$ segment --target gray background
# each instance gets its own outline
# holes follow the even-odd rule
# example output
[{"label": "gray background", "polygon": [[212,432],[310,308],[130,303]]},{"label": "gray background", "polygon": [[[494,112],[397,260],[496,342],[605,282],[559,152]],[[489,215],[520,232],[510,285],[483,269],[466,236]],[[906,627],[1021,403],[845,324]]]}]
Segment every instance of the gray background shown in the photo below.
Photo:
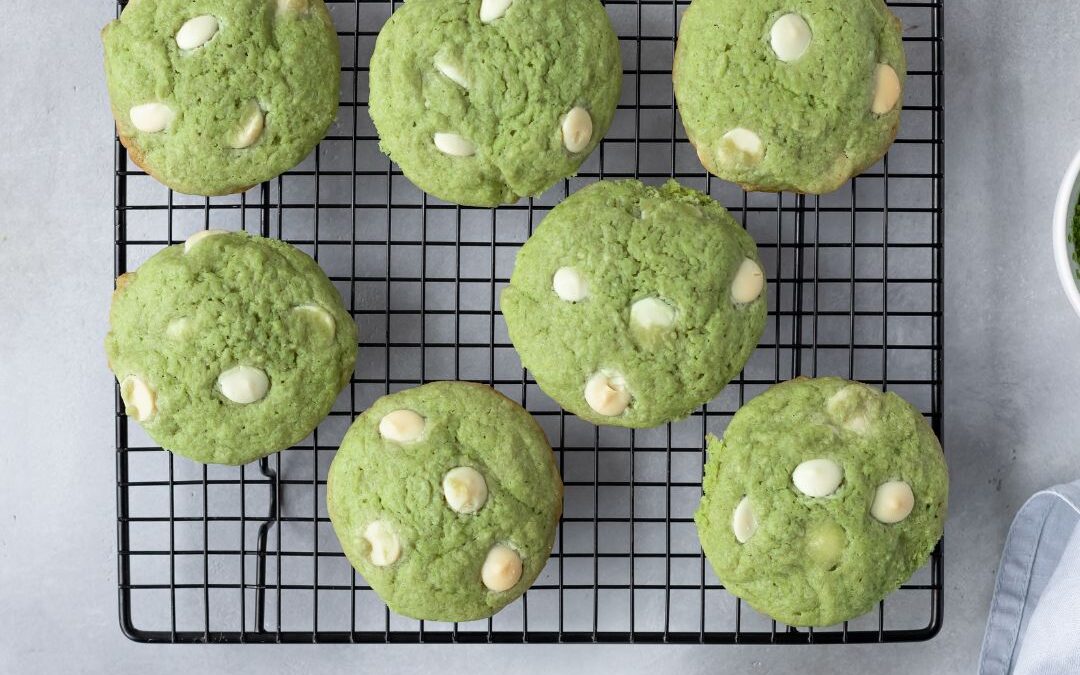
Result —
[{"label": "gray background", "polygon": [[953,488],[947,540],[945,629],[933,642],[912,645],[837,647],[366,646],[225,647],[149,646],[126,642],[116,622],[115,506],[111,382],[100,352],[111,280],[112,130],[102,83],[97,29],[112,16],[111,1],[42,2],[5,0],[6,19],[0,29],[0,334],[0,672],[35,672],[310,671],[403,669],[474,673],[497,667],[515,671],[712,672],[973,672],[1001,546],[1013,512],[1034,490],[1080,476],[1075,408],[1080,392],[1080,320],[1072,315],[1054,276],[1049,235],[1052,203],[1061,174],[1080,143],[1080,71],[1074,67],[1080,42],[1080,5],[1062,0],[1038,2],[955,0],[946,2],[947,214],[946,234],[946,438]]}]

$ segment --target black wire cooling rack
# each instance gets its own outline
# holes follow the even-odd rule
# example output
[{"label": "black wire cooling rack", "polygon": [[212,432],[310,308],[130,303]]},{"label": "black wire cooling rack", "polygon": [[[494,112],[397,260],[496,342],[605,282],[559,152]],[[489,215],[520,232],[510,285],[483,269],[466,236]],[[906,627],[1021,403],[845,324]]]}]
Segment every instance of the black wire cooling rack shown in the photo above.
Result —
[{"label": "black wire cooling rack", "polygon": [[[685,0],[608,0],[605,4],[620,37],[624,68],[623,94],[614,125],[580,173],[538,198],[494,210],[454,207],[423,195],[381,154],[366,109],[368,62],[376,34],[397,4],[384,0],[327,0],[339,31],[343,57],[341,114],[328,137],[302,166],[241,196],[207,199],[173,194],[136,168],[116,143],[115,272],[124,274],[161,248],[204,228],[243,229],[286,240],[313,254],[337,285],[360,328],[361,349],[354,378],[318,431],[301,445],[245,467],[200,466],[162,451],[124,416],[118,394],[116,413],[119,612],[123,632],[132,639],[149,642],[488,642],[855,643],[925,640],[935,635],[942,623],[943,562],[940,544],[926,567],[870,614],[839,626],[807,630],[778,625],[724,591],[700,551],[691,516],[699,498],[705,434],[721,432],[738,406],[774,383],[798,375],[837,374],[894,390],[919,407],[942,435],[942,239],[943,193],[941,0],[888,3],[904,22],[909,71],[900,136],[886,159],[835,193],[820,197],[747,193],[705,174],[677,119],[670,76],[678,22]],[[670,177],[709,193],[732,210],[757,241],[769,276],[770,321],[760,345],[743,372],[720,396],[685,421],[650,430],[597,428],[563,412],[538,389],[515,355],[496,303],[519,247],[549,209],[581,186],[602,178],[623,177],[659,183]],[[529,408],[550,436],[565,480],[565,510],[551,561],[527,595],[489,620],[462,624],[420,622],[393,615],[346,562],[331,529],[324,502],[327,465],[352,419],[380,395],[439,378],[487,382]]]}]

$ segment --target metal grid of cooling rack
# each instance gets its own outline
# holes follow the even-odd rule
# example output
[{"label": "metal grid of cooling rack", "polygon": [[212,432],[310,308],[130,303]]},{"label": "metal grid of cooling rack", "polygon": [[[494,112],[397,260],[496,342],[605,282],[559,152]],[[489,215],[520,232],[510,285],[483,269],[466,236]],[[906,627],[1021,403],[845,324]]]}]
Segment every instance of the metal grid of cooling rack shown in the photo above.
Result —
[{"label": "metal grid of cooling rack", "polygon": [[[361,350],[354,378],[318,431],[298,446],[246,467],[200,466],[162,451],[124,417],[118,395],[116,413],[119,611],[122,628],[131,639],[152,642],[590,642],[783,643],[888,642],[930,639],[942,623],[943,562],[940,544],[926,567],[870,614],[839,626],[804,631],[778,625],[724,591],[701,554],[691,517],[699,496],[705,434],[721,432],[738,406],[768,386],[796,375],[837,374],[894,390],[916,405],[942,434],[942,239],[943,193],[941,0],[889,2],[904,23],[909,75],[900,136],[887,158],[834,194],[818,197],[748,194],[703,172],[675,114],[670,74],[677,28],[686,0],[607,0],[605,4],[620,37],[624,67],[624,93],[611,131],[580,173],[540,197],[495,210],[463,208],[439,202],[417,191],[378,150],[376,135],[366,113],[367,64],[377,32],[397,4],[387,0],[327,0],[339,31],[343,57],[340,117],[316,153],[294,170],[241,196],[207,199],[173,194],[137,169],[116,143],[115,273],[133,269],[154,252],[203,228],[242,229],[286,240],[313,254],[337,285],[360,328]],[[496,305],[518,248],[547,211],[571,192],[600,178],[622,177],[657,183],[671,177],[709,193],[731,209],[758,241],[770,282],[770,320],[765,336],[744,371],[719,397],[684,421],[648,431],[594,427],[560,411],[521,368]],[[489,383],[530,409],[552,440],[566,484],[565,508],[552,558],[530,592],[490,620],[461,624],[418,622],[391,614],[344,559],[325,513],[325,479],[329,462],[351,420],[379,395],[436,379],[466,379]]]}]

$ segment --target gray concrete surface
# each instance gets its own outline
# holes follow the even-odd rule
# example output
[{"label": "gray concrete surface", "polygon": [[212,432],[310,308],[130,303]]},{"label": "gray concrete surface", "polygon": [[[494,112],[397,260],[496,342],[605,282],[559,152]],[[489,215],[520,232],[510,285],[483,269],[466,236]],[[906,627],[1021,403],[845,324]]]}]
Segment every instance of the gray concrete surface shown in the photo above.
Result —
[{"label": "gray concrete surface", "polygon": [[100,351],[111,279],[111,126],[104,97],[97,32],[113,11],[109,0],[5,0],[5,20],[0,26],[0,672],[390,672],[506,672],[857,673],[973,673],[1001,545],[1012,514],[1032,491],[1080,475],[1078,400],[1080,396],[1080,319],[1072,315],[1054,277],[1049,233],[1053,197],[1061,174],[1080,141],[1080,6],[1068,0],[947,0],[946,444],[954,482],[947,531],[946,610],[943,633],[928,644],[813,648],[544,646],[467,647],[397,646],[184,647],[135,645],[122,638],[116,621],[115,501],[110,382]]}]

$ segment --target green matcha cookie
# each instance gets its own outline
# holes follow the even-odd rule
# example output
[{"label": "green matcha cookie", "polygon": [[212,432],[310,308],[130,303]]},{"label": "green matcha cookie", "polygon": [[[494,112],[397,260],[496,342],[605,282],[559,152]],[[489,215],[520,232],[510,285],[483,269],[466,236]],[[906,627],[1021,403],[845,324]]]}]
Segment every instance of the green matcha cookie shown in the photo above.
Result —
[{"label": "green matcha cookie", "polygon": [[902,90],[906,69],[900,22],[880,0],[694,0],[683,17],[674,63],[674,85],[680,114],[689,138],[708,172],[742,185],[746,190],[791,191],[819,194],[832,191],[879,160],[893,142],[899,126]]},{"label": "green matcha cookie", "polygon": [[551,449],[542,430],[523,408],[487,386],[462,382],[436,382],[379,398],[350,428],[330,468],[327,487],[328,513],[347,558],[393,611],[412,618],[445,621],[466,621],[489,617],[521,596],[538,576],[550,554],[562,505],[562,484]]},{"label": "green matcha cookie", "polygon": [[113,298],[106,347],[110,367],[119,380],[128,416],[139,422],[150,436],[163,447],[198,462],[241,465],[293,445],[309,434],[328,413],[338,394],[351,379],[357,350],[357,329],[334,286],[311,258],[285,242],[242,234],[208,230],[157,253],[135,271],[119,277]]},{"label": "green matcha cookie", "polygon": [[947,469],[938,440],[920,413],[900,397],[836,377],[813,379],[801,378],[772,387],[741,408],[730,422],[722,441],[710,436],[703,486],[704,495],[695,517],[702,548],[724,586],[758,610],[786,624],[798,626],[831,625],[866,613],[923,565],[942,534],[948,491]]},{"label": "green matcha cookie", "polygon": [[132,0],[120,16],[102,31],[108,89],[120,139],[137,165],[174,190],[188,194],[219,195],[240,192],[283,173],[303,160],[321,140],[337,114],[339,90],[339,50],[336,32],[323,0]]},{"label": "green matcha cookie", "polygon": [[369,108],[385,152],[419,188],[443,200],[474,206],[493,206],[517,201],[521,196],[538,195],[558,181],[573,174],[601,140],[611,124],[619,97],[622,74],[618,41],[603,6],[596,0],[411,0],[394,13],[379,34],[371,63]]},{"label": "green matcha cookie", "polygon": [[754,242],[720,204],[703,194],[669,182],[659,190],[636,181],[600,182],[577,192],[551,211],[519,252],[510,283],[501,294],[501,305],[511,340],[539,387],[565,409],[593,423],[632,427],[650,427],[686,416],[715,396],[742,368],[763,333],[766,314],[765,280]]}]

